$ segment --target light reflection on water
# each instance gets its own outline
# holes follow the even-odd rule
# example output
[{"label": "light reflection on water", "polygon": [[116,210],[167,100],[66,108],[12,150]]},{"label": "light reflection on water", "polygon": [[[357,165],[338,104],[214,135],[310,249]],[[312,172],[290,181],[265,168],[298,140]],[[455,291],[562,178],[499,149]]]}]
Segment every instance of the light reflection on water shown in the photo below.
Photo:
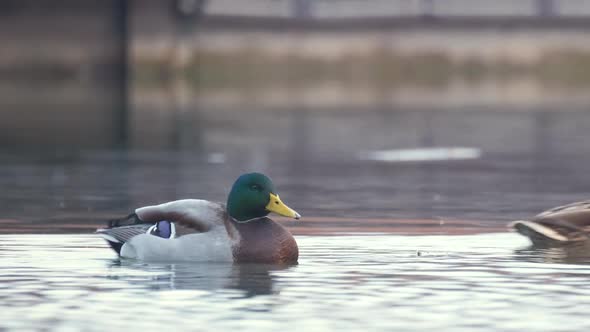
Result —
[{"label": "light reflection on water", "polygon": [[[590,304],[590,265],[572,263],[564,252],[525,249],[528,241],[514,234],[495,234],[459,236],[400,236],[386,235],[297,237],[301,252],[300,265],[284,268],[254,265],[237,266],[222,264],[151,264],[117,259],[101,240],[92,235],[4,235],[0,237],[0,301],[4,307],[0,314],[0,327],[32,329],[45,328],[99,330],[126,328],[153,330],[172,327],[182,330],[203,330],[244,328],[273,331],[326,330],[423,330],[429,328],[464,330],[540,331],[579,330],[590,327],[585,310]],[[578,257],[575,263],[590,263]]]}]

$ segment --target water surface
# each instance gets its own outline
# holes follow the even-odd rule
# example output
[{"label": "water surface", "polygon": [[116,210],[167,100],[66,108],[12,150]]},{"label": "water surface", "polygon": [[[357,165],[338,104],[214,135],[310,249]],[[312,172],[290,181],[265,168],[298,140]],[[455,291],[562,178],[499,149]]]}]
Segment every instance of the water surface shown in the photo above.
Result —
[{"label": "water surface", "polygon": [[0,237],[0,300],[4,307],[0,314],[2,328],[25,330],[41,329],[102,331],[112,329],[165,329],[173,326],[175,330],[234,330],[240,328],[264,331],[336,330],[421,331],[428,329],[478,331],[580,331],[590,327],[585,310],[590,305],[589,260],[568,257],[564,252],[526,250],[527,241],[517,235],[505,233],[461,236],[397,236],[393,235],[303,236],[297,237],[301,250],[300,265],[283,268],[274,266],[214,264],[162,264],[120,260],[94,235],[4,235]]}]

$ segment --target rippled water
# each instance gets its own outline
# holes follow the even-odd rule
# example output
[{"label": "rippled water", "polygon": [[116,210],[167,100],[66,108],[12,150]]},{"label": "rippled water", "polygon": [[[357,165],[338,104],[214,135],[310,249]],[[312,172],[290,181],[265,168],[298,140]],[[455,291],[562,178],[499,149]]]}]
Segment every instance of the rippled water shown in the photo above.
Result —
[{"label": "rippled water", "polygon": [[585,319],[590,301],[590,266],[559,251],[526,250],[527,241],[513,233],[461,236],[405,236],[381,235],[297,237],[301,250],[300,265],[284,268],[253,265],[236,266],[225,264],[148,264],[117,259],[98,237],[91,235],[0,235],[0,327],[29,330],[50,327],[59,330],[102,331],[110,329],[128,329],[223,330],[243,328],[260,331],[343,330],[423,331],[427,329],[497,331],[580,331],[590,327],[590,320]]}]

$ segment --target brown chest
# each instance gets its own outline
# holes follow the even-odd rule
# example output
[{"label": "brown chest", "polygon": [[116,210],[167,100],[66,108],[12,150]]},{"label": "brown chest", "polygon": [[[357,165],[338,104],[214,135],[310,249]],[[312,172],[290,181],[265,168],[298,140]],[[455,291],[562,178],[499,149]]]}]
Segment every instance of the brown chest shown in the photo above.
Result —
[{"label": "brown chest", "polygon": [[293,264],[297,262],[298,256],[298,247],[296,242],[291,233],[284,227],[268,218],[261,218],[261,219],[245,223],[236,223],[232,221],[233,235],[237,241],[233,248],[234,261],[237,263],[254,263],[277,264]]}]

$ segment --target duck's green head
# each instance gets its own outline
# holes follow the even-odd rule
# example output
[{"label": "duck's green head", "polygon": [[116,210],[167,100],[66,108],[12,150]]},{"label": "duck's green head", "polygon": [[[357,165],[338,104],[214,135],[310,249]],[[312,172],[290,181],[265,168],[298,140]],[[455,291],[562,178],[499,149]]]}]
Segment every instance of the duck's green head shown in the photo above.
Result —
[{"label": "duck's green head", "polygon": [[299,219],[300,215],[282,202],[276,192],[272,181],[265,175],[258,173],[248,173],[240,176],[235,182],[228,197],[227,204],[227,210],[230,216],[239,222],[246,222],[252,219],[266,216],[271,212],[284,216]]}]

